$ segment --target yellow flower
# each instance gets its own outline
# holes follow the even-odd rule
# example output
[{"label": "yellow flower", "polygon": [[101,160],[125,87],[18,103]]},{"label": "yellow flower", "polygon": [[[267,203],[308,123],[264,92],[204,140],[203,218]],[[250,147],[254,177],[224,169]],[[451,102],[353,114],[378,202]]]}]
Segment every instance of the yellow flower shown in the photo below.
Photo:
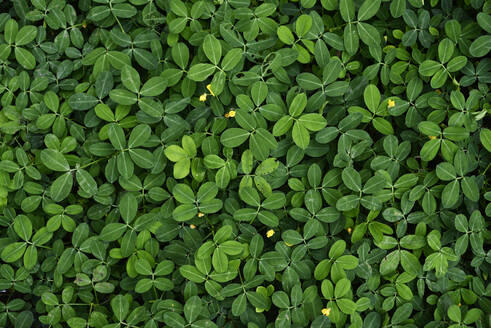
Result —
[{"label": "yellow flower", "polygon": [[286,246],[291,247],[294,245],[287,242],[284,242]]},{"label": "yellow flower", "polygon": [[230,118],[231,117],[235,117],[235,113],[237,113],[233,110],[230,110],[228,114]]},{"label": "yellow flower", "polygon": [[208,94],[204,93],[200,96],[199,100],[202,102],[206,101],[207,97],[207,95]]},{"label": "yellow flower", "polygon": [[198,218],[199,216],[200,218],[204,216],[205,215],[201,212],[199,212],[198,214]]},{"label": "yellow flower", "polygon": [[190,228],[193,229],[197,228],[196,227],[194,224],[190,224]]},{"label": "yellow flower", "polygon": [[391,99],[389,99],[388,102],[388,108],[391,108],[395,106],[395,101]]},{"label": "yellow flower", "polygon": [[224,115],[227,119],[229,117],[229,113],[225,113]]},{"label": "yellow flower", "polygon": [[267,238],[271,238],[275,233],[276,232],[272,229],[268,230],[266,234]]},{"label": "yellow flower", "polygon": [[216,96],[215,95],[211,89],[211,84],[208,84],[206,87],[208,91],[209,91],[212,96]]},{"label": "yellow flower", "polygon": [[349,226],[347,230],[349,234],[351,234],[352,230],[351,226],[350,228]]},{"label": "yellow flower", "polygon": [[325,309],[321,309],[323,310],[321,311],[323,315],[327,317],[328,316],[330,315],[331,309],[332,308],[323,308]]},{"label": "yellow flower", "polygon": [[431,140],[434,140],[438,138],[435,136],[429,136],[430,141]]},{"label": "yellow flower", "polygon": [[87,23],[84,21],[83,20],[82,26],[83,28],[87,28]]}]

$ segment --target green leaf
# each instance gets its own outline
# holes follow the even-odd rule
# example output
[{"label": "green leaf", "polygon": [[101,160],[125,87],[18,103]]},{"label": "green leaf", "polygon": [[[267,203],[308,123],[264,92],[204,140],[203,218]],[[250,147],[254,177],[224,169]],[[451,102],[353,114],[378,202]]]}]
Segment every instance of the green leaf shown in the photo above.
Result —
[{"label": "green leaf", "polygon": [[344,255],[340,257],[335,261],[342,267],[342,268],[348,270],[352,270],[356,268],[358,266],[359,262],[358,258],[355,257],[351,255]]},{"label": "green leaf", "polygon": [[67,172],[58,177],[50,186],[50,196],[53,201],[59,202],[66,198],[70,193],[72,189],[73,183],[73,176],[71,172]]},{"label": "green leaf", "polygon": [[456,170],[455,170],[454,166],[447,162],[443,162],[443,163],[438,164],[436,168],[436,173],[439,179],[443,180],[444,181],[449,181],[454,180],[457,176]]},{"label": "green leaf", "polygon": [[454,304],[450,306],[447,311],[448,316],[452,321],[457,322],[461,322],[461,312],[459,307],[455,304]]},{"label": "green leaf", "polygon": [[246,293],[248,301],[255,307],[261,309],[266,309],[268,306],[268,302],[267,298],[263,295],[259,293],[255,292],[248,292]]},{"label": "green leaf", "polygon": [[310,138],[308,130],[303,126],[303,124],[298,121],[293,125],[292,136],[293,140],[298,147],[302,149],[306,149],[308,146],[310,142]]},{"label": "green leaf", "polygon": [[150,137],[152,132],[150,126],[146,124],[140,124],[133,128],[129,137],[128,144],[128,148],[133,148],[141,146],[145,144]]},{"label": "green leaf", "polygon": [[336,282],[335,291],[335,297],[337,298],[341,298],[347,294],[350,291],[351,287],[351,283],[347,278],[343,278]]},{"label": "green leaf", "polygon": [[393,324],[399,324],[407,320],[410,316],[413,310],[413,307],[411,303],[406,303],[397,308],[392,317],[391,322]]},{"label": "green leaf", "polygon": [[346,314],[351,314],[351,315],[355,313],[356,309],[357,308],[356,303],[349,299],[344,298],[336,300],[336,303],[339,307],[342,312]]},{"label": "green leaf", "polygon": [[437,154],[439,149],[440,149],[440,141],[439,139],[435,139],[426,142],[421,149],[420,153],[421,159],[428,162],[434,159]]},{"label": "green leaf", "polygon": [[11,263],[16,261],[22,257],[28,245],[24,242],[15,242],[8,245],[2,250],[1,257],[4,262]]},{"label": "green leaf", "polygon": [[14,19],[10,19],[5,23],[4,28],[4,37],[5,41],[9,44],[11,44],[15,43],[15,39],[18,32],[18,24]]},{"label": "green leaf", "polygon": [[294,99],[292,101],[289,108],[289,112],[291,116],[296,117],[300,115],[304,110],[307,104],[307,97],[305,93],[301,93],[296,95]]},{"label": "green leaf", "polygon": [[358,20],[360,21],[364,21],[369,19],[373,17],[379,10],[381,2],[381,0],[365,0],[360,7],[358,11]]},{"label": "green leaf", "polygon": [[482,35],[475,39],[470,46],[469,50],[470,54],[474,57],[482,57],[486,55],[491,49],[491,36],[489,35]]},{"label": "green leaf", "polygon": [[123,150],[126,146],[126,140],[124,132],[122,128],[119,124],[115,123],[113,123],[109,125],[108,132],[109,139],[114,148],[118,150]]},{"label": "green leaf", "polygon": [[127,228],[125,224],[119,223],[108,223],[102,230],[99,237],[104,241],[105,241],[109,242],[117,240],[122,237]]},{"label": "green leaf", "polygon": [[243,54],[243,50],[239,48],[235,48],[228,51],[222,60],[221,64],[221,68],[225,71],[229,71],[234,69],[240,62],[242,58]]},{"label": "green leaf", "polygon": [[32,224],[30,220],[27,216],[23,215],[20,215],[15,218],[13,227],[18,236],[25,241],[29,241],[32,235]]},{"label": "green leaf", "polygon": [[25,49],[20,47],[16,47],[15,50],[15,58],[24,69],[30,70],[34,69],[36,65],[36,61],[34,55],[29,51]]},{"label": "green leaf", "polygon": [[121,73],[121,80],[123,84],[126,88],[134,93],[138,93],[140,89],[140,77],[138,73],[135,69],[128,65],[126,65],[122,68]]},{"label": "green leaf", "polygon": [[257,207],[260,206],[260,198],[258,193],[255,188],[248,187],[244,187],[239,189],[239,195],[242,200],[247,204],[251,206]]},{"label": "green leaf", "polygon": [[[217,38],[213,35],[212,34],[208,34],[204,39],[203,44],[203,48],[204,52],[207,57],[214,65],[218,65],[222,55],[222,48],[220,43]],[[194,80],[198,80],[191,77],[191,69],[189,75],[189,79],[190,78]],[[193,69],[191,68],[196,67],[194,66],[190,68]]]},{"label": "green leaf", "polygon": [[179,179],[185,178],[189,173],[191,164],[190,159],[186,158],[176,162],[176,164],[174,164],[174,168],[173,172],[174,178]]},{"label": "green leaf", "polygon": [[249,132],[243,129],[237,128],[229,128],[223,132],[220,138],[220,142],[226,147],[230,147],[232,148],[240,146],[243,143],[247,140],[250,134]]},{"label": "green leaf", "polygon": [[489,151],[487,152],[491,152],[491,130],[486,128],[482,128],[480,132],[480,138],[482,145]]},{"label": "green leaf", "polygon": [[15,42],[16,46],[22,46],[28,44],[33,41],[36,37],[37,33],[37,28],[34,26],[30,25],[26,25],[21,28],[18,32],[15,37]]},{"label": "green leaf", "polygon": [[112,12],[116,17],[125,18],[129,18],[135,16],[137,13],[137,9],[133,6],[129,4],[123,4],[119,3],[112,6]]},{"label": "green leaf", "polygon": [[177,15],[180,16],[184,17],[188,15],[188,11],[186,6],[185,3],[180,0],[172,0],[169,2],[171,11]]},{"label": "green leaf", "polygon": [[149,97],[161,95],[167,87],[167,81],[164,77],[158,76],[157,77],[153,77],[149,79],[145,82],[141,88],[140,93],[143,96]]},{"label": "green leaf", "polygon": [[440,60],[441,63],[445,63],[449,61],[451,58],[454,52],[454,45],[453,43],[450,39],[446,38],[441,41],[440,42],[438,46],[438,56]]},{"label": "green leaf", "polygon": [[131,193],[125,193],[122,197],[118,205],[121,216],[126,224],[128,224],[135,218],[138,208],[138,202],[134,195]]},{"label": "green leaf", "polygon": [[294,43],[295,39],[292,32],[291,31],[287,26],[282,25],[278,27],[277,31],[277,35],[278,37],[281,41],[282,42],[288,45],[292,45]]},{"label": "green leaf", "polygon": [[406,1],[404,0],[392,0],[390,4],[390,12],[392,16],[392,17],[397,18],[403,15],[406,9]]},{"label": "green leaf", "polygon": [[360,38],[363,42],[369,46],[378,47],[381,41],[379,32],[378,31],[375,27],[369,24],[361,22],[360,21],[357,25],[357,30]]},{"label": "green leaf", "polygon": [[325,118],[321,115],[319,114],[312,113],[308,114],[305,114],[301,116],[298,120],[299,123],[307,129],[311,131],[319,131],[324,128],[327,124],[327,122]]},{"label": "green leaf", "polygon": [[137,101],[137,96],[133,93],[127,90],[123,89],[115,89],[111,90],[109,95],[111,100],[112,100],[117,103],[123,105],[132,105],[136,103]]},{"label": "green leaf", "polygon": [[342,19],[346,22],[350,22],[354,20],[355,16],[355,10],[354,5],[352,0],[340,0],[339,3],[339,8]]},{"label": "green leaf", "polygon": [[461,182],[461,187],[464,194],[467,198],[476,203],[479,199],[479,189],[475,177],[471,176],[473,177],[463,177],[463,178]]},{"label": "green leaf", "polygon": [[45,149],[41,151],[41,160],[44,165],[51,170],[56,171],[62,172],[70,170],[70,167],[67,160],[66,159],[63,154],[56,150],[52,149]]},{"label": "green leaf", "polygon": [[180,202],[181,203],[187,204],[191,204],[195,202],[195,197],[194,193],[190,187],[188,185],[184,184],[176,184],[173,189],[172,193],[176,200]]},{"label": "green leaf", "polygon": [[94,178],[87,171],[83,169],[79,169],[78,171],[77,169],[76,176],[77,182],[79,186],[83,191],[92,196],[96,194],[98,189],[97,184]]},{"label": "green leaf", "polygon": [[59,304],[59,302],[56,296],[52,293],[48,292],[44,292],[41,296],[41,299],[45,305],[55,306]]},{"label": "green leaf", "polygon": [[113,122],[115,119],[114,114],[108,106],[104,104],[99,104],[95,106],[95,112],[98,117],[108,122]]},{"label": "green leaf", "polygon": [[181,68],[184,69],[187,67],[189,59],[189,50],[187,46],[183,43],[179,42],[173,46],[171,50],[172,58],[177,65]]},{"label": "green leaf", "polygon": [[297,18],[295,25],[295,30],[298,37],[301,38],[307,34],[311,28],[312,26],[312,19],[309,15],[303,14]]},{"label": "green leaf", "polygon": [[346,167],[342,172],[342,179],[345,185],[350,189],[356,192],[360,192],[361,190],[361,177],[359,173],[354,169],[351,167]]},{"label": "green leaf", "polygon": [[449,208],[454,206],[457,203],[460,191],[460,185],[458,180],[454,180],[445,186],[442,193],[442,204],[445,208]]},{"label": "green leaf", "polygon": [[175,145],[171,145],[166,148],[165,148],[164,152],[167,158],[173,162],[177,162],[186,158],[187,154],[184,149],[179,146]]},{"label": "green leaf", "polygon": [[247,305],[246,296],[247,295],[243,293],[241,294],[235,298],[232,304],[232,314],[235,316],[239,316],[246,311]]},{"label": "green leaf", "polygon": [[195,217],[198,212],[198,211],[195,205],[191,204],[183,204],[185,205],[180,205],[176,207],[172,213],[172,216],[176,221],[181,222],[187,221]]},{"label": "green leaf", "polygon": [[36,263],[37,265],[38,255],[37,248],[31,245],[27,248],[23,258],[24,267],[29,270],[35,267]]},{"label": "green leaf", "polygon": [[273,127],[273,135],[276,136],[280,136],[286,134],[291,128],[294,122],[293,118],[290,116],[284,116],[279,120],[277,121]]},{"label": "green leaf", "polygon": [[[357,51],[359,46],[359,36],[356,29],[355,28],[353,23],[349,23],[345,26],[344,31],[344,45],[346,50],[348,54],[354,55]],[[348,1],[352,1],[350,0],[345,0]]]},{"label": "green leaf", "polygon": [[141,258],[143,259],[138,259],[135,264],[135,270],[141,275],[152,275],[153,273],[150,263],[145,259]]},{"label": "green leaf", "polygon": [[232,227],[229,225],[224,225],[216,232],[213,238],[215,242],[220,244],[231,237],[233,230],[232,232]]},{"label": "green leaf", "polygon": [[91,95],[83,93],[76,93],[71,96],[68,101],[70,107],[74,110],[80,111],[84,111],[90,109],[95,106],[98,102],[97,98]]},{"label": "green leaf", "polygon": [[201,299],[197,296],[193,296],[186,301],[184,308],[184,312],[185,316],[188,321],[188,322],[192,322],[196,320],[200,315],[202,311],[202,303]]},{"label": "green leaf", "polygon": [[212,259],[212,263],[215,270],[219,273],[223,273],[227,271],[228,265],[228,260],[226,255],[222,249],[218,248],[216,248],[213,253]]},{"label": "green leaf", "polygon": [[381,117],[377,117],[372,120],[372,123],[375,129],[381,133],[385,135],[390,135],[394,134],[394,130],[391,123],[387,120]]},{"label": "green leaf", "polygon": [[442,64],[433,60],[426,60],[420,64],[419,69],[419,73],[424,76],[433,76],[442,66]]},{"label": "green leaf", "polygon": [[211,74],[213,74],[215,70],[215,66],[210,64],[199,63],[192,66],[191,67],[188,72],[187,77],[192,80],[195,81],[199,82],[203,81],[208,78]]},{"label": "green leaf", "polygon": [[122,295],[118,295],[113,298],[112,298],[110,303],[111,305],[112,310],[117,320],[122,321],[126,318],[129,312],[130,308],[130,303],[128,299],[124,296]]},{"label": "green leaf", "polygon": [[367,107],[372,113],[376,113],[379,105],[381,97],[380,93],[378,89],[375,85],[371,84],[365,88],[364,93],[364,100]]}]

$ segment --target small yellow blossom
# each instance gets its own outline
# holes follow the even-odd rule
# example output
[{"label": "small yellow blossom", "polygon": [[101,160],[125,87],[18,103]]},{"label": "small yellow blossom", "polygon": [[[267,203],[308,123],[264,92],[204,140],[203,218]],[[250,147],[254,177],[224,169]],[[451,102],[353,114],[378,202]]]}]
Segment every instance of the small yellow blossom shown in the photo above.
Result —
[{"label": "small yellow blossom", "polygon": [[197,228],[196,227],[196,225],[192,224],[190,224],[190,228],[193,229]]},{"label": "small yellow blossom", "polygon": [[229,117],[229,113],[225,113],[224,115],[227,119]]},{"label": "small yellow blossom", "polygon": [[83,20],[82,26],[83,28],[87,28],[87,23],[84,21]]},{"label": "small yellow blossom", "polygon": [[431,140],[434,140],[438,138],[435,136],[429,136],[430,141]]},{"label": "small yellow blossom", "polygon": [[291,247],[294,245],[287,242],[284,242],[286,246]]},{"label": "small yellow blossom", "polygon": [[206,101],[207,97],[207,94],[205,93],[203,93],[199,98],[200,101],[202,102]]},{"label": "small yellow blossom", "polygon": [[332,308],[323,308],[325,309],[321,309],[323,310],[321,311],[323,315],[327,317],[328,316],[330,315],[331,309]]},{"label": "small yellow blossom", "polygon": [[235,113],[237,113],[233,110],[230,110],[228,114],[230,118],[231,117],[235,117]]},{"label": "small yellow blossom", "polygon": [[388,102],[388,108],[391,108],[395,106],[395,101],[391,99],[389,99]]},{"label": "small yellow blossom", "polygon": [[349,234],[351,234],[352,230],[351,226],[350,228],[349,226],[347,230]]},{"label": "small yellow blossom", "polygon": [[459,302],[458,306],[461,307],[462,304]]},{"label": "small yellow blossom", "polygon": [[211,84],[208,84],[206,87],[208,91],[209,91],[212,96],[216,96],[215,95],[211,89]]},{"label": "small yellow blossom", "polygon": [[276,232],[272,229],[268,230],[266,234],[267,238],[271,238],[275,233]]},{"label": "small yellow blossom", "polygon": [[198,218],[199,216],[200,218],[204,216],[205,215],[201,212],[199,212],[198,214]]}]

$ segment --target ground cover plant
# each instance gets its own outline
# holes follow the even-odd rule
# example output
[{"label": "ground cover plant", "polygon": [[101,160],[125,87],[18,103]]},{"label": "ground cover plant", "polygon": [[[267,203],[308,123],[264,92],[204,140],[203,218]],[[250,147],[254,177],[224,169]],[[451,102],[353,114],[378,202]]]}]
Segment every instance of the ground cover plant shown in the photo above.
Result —
[{"label": "ground cover plant", "polygon": [[407,327],[489,327],[491,323],[490,183],[491,143],[489,88],[491,81],[491,0],[266,0],[15,0],[2,0],[0,10],[0,327],[106,328],[263,327]]}]

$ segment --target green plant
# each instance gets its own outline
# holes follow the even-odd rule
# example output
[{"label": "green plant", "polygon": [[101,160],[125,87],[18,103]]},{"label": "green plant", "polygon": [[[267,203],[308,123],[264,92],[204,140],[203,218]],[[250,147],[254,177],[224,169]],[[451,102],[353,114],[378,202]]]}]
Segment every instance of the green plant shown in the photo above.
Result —
[{"label": "green plant", "polygon": [[363,328],[388,327],[487,327],[491,325],[490,244],[491,191],[490,187],[491,143],[489,86],[491,82],[491,1],[481,0],[190,0],[155,0],[19,0],[0,3],[0,327],[136,328],[233,327],[340,327]]}]

